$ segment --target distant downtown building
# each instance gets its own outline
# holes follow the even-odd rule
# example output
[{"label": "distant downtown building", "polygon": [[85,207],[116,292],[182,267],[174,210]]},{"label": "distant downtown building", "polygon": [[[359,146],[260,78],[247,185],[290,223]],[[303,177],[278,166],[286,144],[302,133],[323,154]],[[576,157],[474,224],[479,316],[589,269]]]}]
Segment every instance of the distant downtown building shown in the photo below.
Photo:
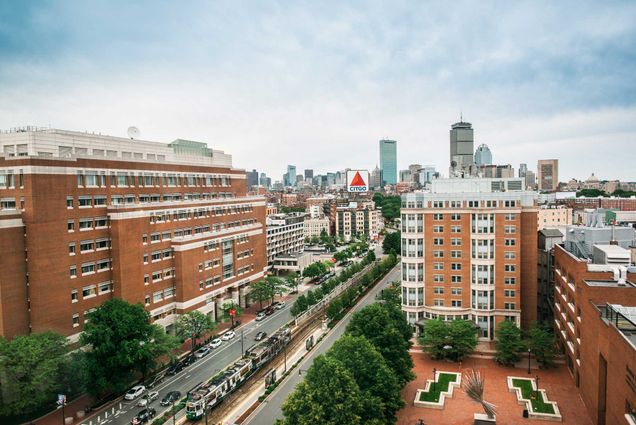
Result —
[{"label": "distant downtown building", "polygon": [[537,169],[538,189],[540,191],[556,191],[558,187],[559,182],[558,173],[558,159],[550,159],[548,160],[539,160]]},{"label": "distant downtown building", "polygon": [[471,174],[474,163],[474,137],[471,123],[461,121],[451,126],[450,135],[450,176],[467,176]]},{"label": "distant downtown building", "polygon": [[379,141],[380,167],[382,171],[382,178],[383,182],[382,186],[387,185],[393,185],[397,184],[397,142],[393,140],[388,140],[384,139]]},{"label": "distant downtown building", "polygon": [[109,299],[116,298],[143,305],[154,322],[170,331],[178,314],[194,310],[217,317],[224,302],[231,299],[244,306],[249,284],[262,277],[266,266],[265,247],[265,198],[257,196],[246,197],[246,172],[233,168],[230,154],[208,148],[206,144],[180,139],[168,144],[70,131],[30,129],[0,134],[0,245],[3,254],[0,258],[0,334],[6,337],[51,330],[77,341],[89,313]]},{"label": "distant downtown building", "polygon": [[305,169],[304,172],[304,177],[305,181],[309,181],[309,184],[311,184],[311,180],[312,180],[314,176],[313,169]]},{"label": "distant downtown building", "polygon": [[473,321],[479,328],[479,338],[490,341],[495,338],[497,324],[506,319],[526,328],[537,318],[537,220],[536,193],[523,190],[523,179],[436,179],[432,181],[430,192],[409,193],[402,196],[401,222],[402,242],[402,306],[410,323],[421,325],[425,320],[440,318],[444,320],[465,319]]},{"label": "distant downtown building", "polygon": [[288,165],[287,167],[287,171],[283,176],[283,185],[286,187],[294,186],[296,183],[296,166],[292,165]]},{"label": "distant downtown building", "polygon": [[492,165],[492,154],[489,148],[486,144],[482,144],[476,149],[474,159],[476,166],[488,165]]}]

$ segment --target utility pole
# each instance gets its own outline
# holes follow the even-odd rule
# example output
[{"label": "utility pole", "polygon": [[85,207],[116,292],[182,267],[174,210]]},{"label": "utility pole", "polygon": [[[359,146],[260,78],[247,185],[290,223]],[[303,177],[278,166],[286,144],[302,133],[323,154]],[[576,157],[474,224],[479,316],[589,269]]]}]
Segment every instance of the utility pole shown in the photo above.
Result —
[{"label": "utility pole", "polygon": [[242,328],[241,333],[241,357],[245,356],[244,355],[244,331]]}]

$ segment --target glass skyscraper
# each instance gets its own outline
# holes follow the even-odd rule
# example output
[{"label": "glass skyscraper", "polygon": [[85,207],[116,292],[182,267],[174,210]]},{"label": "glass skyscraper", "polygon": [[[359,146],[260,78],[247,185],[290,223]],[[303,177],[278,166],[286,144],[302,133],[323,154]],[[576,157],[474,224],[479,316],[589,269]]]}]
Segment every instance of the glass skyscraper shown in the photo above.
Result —
[{"label": "glass skyscraper", "polygon": [[380,166],[382,173],[383,186],[388,184],[393,185],[397,184],[397,142],[393,140],[379,140],[380,162]]}]

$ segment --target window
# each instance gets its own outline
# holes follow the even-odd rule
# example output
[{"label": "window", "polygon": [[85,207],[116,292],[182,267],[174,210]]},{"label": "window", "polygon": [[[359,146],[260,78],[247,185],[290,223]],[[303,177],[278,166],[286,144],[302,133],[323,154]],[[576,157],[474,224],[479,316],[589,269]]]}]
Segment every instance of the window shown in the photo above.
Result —
[{"label": "window", "polygon": [[434,287],[434,294],[444,294],[444,288],[442,287]]},{"label": "window", "polygon": [[80,325],[79,314],[80,313],[74,313],[72,317],[72,323],[73,327],[77,327]]},{"label": "window", "polygon": [[462,216],[458,213],[454,213],[452,214],[451,215],[451,221],[460,221],[461,217]]},{"label": "window", "polygon": [[92,229],[93,223],[93,219],[91,218],[81,218],[79,222],[79,229],[81,230],[79,231]]},{"label": "window", "polygon": [[96,286],[94,285],[90,285],[92,286],[87,286],[83,288],[82,292],[83,298],[89,298],[93,297],[97,295]]},{"label": "window", "polygon": [[451,278],[451,283],[461,283],[462,281],[462,276],[460,275],[452,275]]},{"label": "window", "polygon": [[95,272],[95,263],[91,262],[89,263],[83,263],[81,267],[81,269],[82,275],[91,274]]},{"label": "window", "polygon": [[504,296],[507,297],[515,297],[516,295],[516,291],[514,290],[504,290]]},{"label": "window", "polygon": [[516,218],[516,214],[512,213],[508,213],[504,215],[506,221],[514,221]]},{"label": "window", "polygon": [[510,303],[506,302],[505,304],[504,302],[504,309],[507,310],[515,310],[516,308],[516,304],[514,303]]},{"label": "window", "polygon": [[95,219],[95,227],[98,228],[103,228],[107,227],[107,217],[98,217],[96,218]]},{"label": "window", "polygon": [[147,244],[148,240],[148,238],[147,234],[143,234],[142,237],[142,242],[143,244]]},{"label": "window", "polygon": [[433,265],[433,269],[436,270],[443,270],[444,263],[440,262],[435,262]]},{"label": "window", "polygon": [[516,232],[516,226],[510,226],[506,225],[508,226],[504,226],[504,233],[509,234],[515,234]]},{"label": "window", "polygon": [[461,233],[462,229],[462,227],[457,225],[453,225],[455,226],[451,226],[451,233]]},{"label": "window", "polygon": [[479,201],[468,201],[468,207],[471,208],[478,208],[479,206]]},{"label": "window", "polygon": [[163,232],[162,235],[162,240],[170,240],[171,238],[171,232],[167,231],[169,232]]},{"label": "window", "polygon": [[461,240],[461,238],[451,238],[451,246],[460,246],[462,245]]},{"label": "window", "polygon": [[162,280],[162,272],[160,271],[156,271],[152,273],[152,281],[154,282]]},{"label": "window", "polygon": [[462,301],[460,300],[451,300],[451,306],[454,307],[461,307],[462,305]]},{"label": "window", "polygon": [[68,247],[69,255],[74,255],[75,253],[75,243],[69,243],[69,249]]},{"label": "window", "polygon": [[507,272],[515,272],[516,268],[516,266],[511,264],[505,264],[504,267],[504,271]]},{"label": "window", "polygon": [[515,285],[516,283],[516,278],[512,277],[505,277],[504,280],[504,284],[511,285]]},{"label": "window", "polygon": [[151,296],[147,295],[145,297],[145,304],[146,306],[150,305],[150,297]]},{"label": "window", "polygon": [[74,220],[68,220],[67,223],[67,229],[69,232],[73,232],[74,230]]},{"label": "window", "polygon": [[67,197],[66,203],[67,207],[67,208],[72,209],[73,207],[73,197]]},{"label": "window", "polygon": [[442,282],[444,282],[444,276],[442,275],[434,275],[433,277],[433,281],[437,283]]},{"label": "window", "polygon": [[514,259],[516,259],[516,253],[514,252],[506,251],[504,254],[504,258],[509,260]]},{"label": "window", "polygon": [[443,238],[434,238],[433,244],[436,246],[440,246],[444,245],[444,241]]},{"label": "window", "polygon": [[110,265],[111,263],[109,259],[103,259],[98,261],[97,260],[96,266],[97,264],[97,269],[98,271],[102,271],[110,269]]},{"label": "window", "polygon": [[144,264],[148,264],[148,254],[144,254],[143,256],[143,260]]},{"label": "window", "polygon": [[153,253],[152,251],[151,257],[153,262],[161,260],[161,251],[154,251]]},{"label": "window", "polygon": [[462,256],[462,252],[458,250],[452,250],[451,253],[451,258],[461,258]]},{"label": "window", "polygon": [[104,196],[95,196],[93,201],[93,205],[96,206],[105,206],[106,204],[106,197]]},{"label": "window", "polygon": [[158,242],[160,242],[160,233],[152,233],[151,236],[151,243]]},{"label": "window", "polygon": [[89,196],[80,196],[78,199],[78,206],[81,208],[87,208],[92,206],[92,198]]},{"label": "window", "polygon": [[110,242],[107,238],[103,238],[101,239],[97,239],[95,244],[96,248],[96,250],[100,250],[107,249],[110,247]]},{"label": "window", "polygon": [[444,300],[442,299],[434,299],[434,306],[444,306]]},{"label": "window", "polygon": [[451,270],[455,270],[458,271],[462,269],[461,264],[462,263],[451,263]]},{"label": "window", "polygon": [[148,285],[149,283],[149,275],[145,274],[144,277],[144,285]]},{"label": "window", "polygon": [[433,215],[433,219],[437,221],[443,220],[444,214],[440,213],[436,213],[434,214]]},{"label": "window", "polygon": [[99,294],[102,294],[110,292],[112,289],[112,282],[108,281],[109,282],[104,282],[99,284]]},{"label": "window", "polygon": [[71,291],[71,302],[74,303],[78,302],[78,290],[75,289]]},{"label": "window", "polygon": [[451,288],[451,295],[462,295],[462,288]]},{"label": "window", "polygon": [[166,288],[164,291],[164,298],[170,298],[174,296],[175,295],[176,289],[175,287],[170,287],[172,288]]},{"label": "window", "polygon": [[433,250],[434,258],[443,258],[444,256],[444,251],[438,250]]},{"label": "window", "polygon": [[505,239],[505,246],[516,246],[516,239]]},{"label": "window", "polygon": [[504,207],[516,207],[517,201],[515,200],[508,200],[504,201]]},{"label": "window", "polygon": [[163,291],[158,291],[153,293],[153,302],[155,303],[159,302],[163,300]]},{"label": "window", "polygon": [[432,206],[434,208],[444,208],[444,201],[433,201]]},{"label": "window", "polygon": [[86,240],[80,242],[80,251],[82,252],[93,251],[94,247],[94,243],[93,240]]},{"label": "window", "polygon": [[433,229],[434,233],[443,233],[444,229],[444,226],[436,225],[438,226],[433,226]]},{"label": "window", "polygon": [[72,279],[73,278],[77,277],[77,269],[75,265],[71,266],[70,265],[69,271],[69,275]]},{"label": "window", "polygon": [[450,208],[461,208],[461,201],[453,200],[455,201],[450,201]]}]

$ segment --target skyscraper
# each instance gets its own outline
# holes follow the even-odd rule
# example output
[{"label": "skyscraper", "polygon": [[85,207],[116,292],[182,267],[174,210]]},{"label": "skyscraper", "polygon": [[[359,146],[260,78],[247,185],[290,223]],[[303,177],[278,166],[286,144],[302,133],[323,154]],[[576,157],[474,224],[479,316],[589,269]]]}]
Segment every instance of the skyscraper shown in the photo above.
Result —
[{"label": "skyscraper", "polygon": [[475,152],[474,161],[477,166],[488,165],[492,165],[492,154],[489,148],[486,144],[481,144]]},{"label": "skyscraper", "polygon": [[539,160],[537,169],[538,175],[538,189],[541,191],[556,191],[559,182],[558,177],[558,159],[551,159],[547,160]]},{"label": "skyscraper", "polygon": [[382,187],[382,171],[377,165],[371,173],[370,179],[370,183],[371,189],[378,189]]},{"label": "skyscraper", "polygon": [[379,141],[380,159],[380,167],[382,171],[383,186],[389,184],[394,186],[397,182],[397,142],[393,140],[388,140],[384,139]]},{"label": "skyscraper", "polygon": [[518,176],[518,177],[523,178],[525,178],[528,170],[527,168],[527,164],[525,163],[521,163],[519,167]]},{"label": "skyscraper", "polygon": [[247,184],[248,188],[258,186],[259,184],[259,173],[254,169],[250,172],[246,172],[247,178]]},{"label": "skyscraper", "polygon": [[313,179],[313,169],[305,169],[304,172],[304,178],[305,180],[309,180]]},{"label": "skyscraper", "polygon": [[470,169],[474,162],[473,151],[474,153],[474,139],[472,125],[460,119],[460,122],[453,124],[450,133],[450,177],[470,174]]},{"label": "skyscraper", "polygon": [[288,172],[283,175],[283,185],[287,187],[292,186],[294,186],[296,182],[296,166],[292,165],[288,165],[287,167],[287,171]]}]

